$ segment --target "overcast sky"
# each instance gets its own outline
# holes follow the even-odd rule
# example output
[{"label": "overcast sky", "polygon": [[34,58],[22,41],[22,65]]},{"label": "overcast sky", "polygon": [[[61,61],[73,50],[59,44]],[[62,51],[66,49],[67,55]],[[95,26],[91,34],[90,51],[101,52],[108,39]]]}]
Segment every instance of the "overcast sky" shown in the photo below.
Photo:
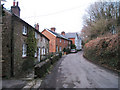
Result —
[{"label": "overcast sky", "polygon": [[[54,27],[56,28],[56,32],[61,33],[62,31],[69,32],[80,32],[82,28],[83,24],[83,16],[87,7],[92,3],[99,0],[15,0],[19,2],[19,4],[21,11],[21,15],[20,17],[28,23],[33,26],[34,26],[35,23],[39,23],[39,25],[40,33],[44,28],[48,28]],[[10,8],[13,4],[13,0],[5,0],[7,1],[4,6],[5,8],[10,9]]]}]

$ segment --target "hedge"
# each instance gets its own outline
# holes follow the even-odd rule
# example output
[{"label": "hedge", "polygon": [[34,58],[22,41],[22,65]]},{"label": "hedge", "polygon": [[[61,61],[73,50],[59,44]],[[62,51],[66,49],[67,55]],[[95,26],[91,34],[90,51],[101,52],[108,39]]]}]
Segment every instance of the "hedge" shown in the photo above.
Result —
[{"label": "hedge", "polygon": [[120,43],[118,42],[120,42],[120,38],[118,38],[118,35],[112,35],[108,37],[100,37],[96,39],[92,40],[85,44],[84,49],[84,57],[85,57],[90,60],[106,66],[109,67],[120,70],[120,59],[118,58],[119,56],[119,52],[118,54],[119,49],[120,45],[119,47]]}]

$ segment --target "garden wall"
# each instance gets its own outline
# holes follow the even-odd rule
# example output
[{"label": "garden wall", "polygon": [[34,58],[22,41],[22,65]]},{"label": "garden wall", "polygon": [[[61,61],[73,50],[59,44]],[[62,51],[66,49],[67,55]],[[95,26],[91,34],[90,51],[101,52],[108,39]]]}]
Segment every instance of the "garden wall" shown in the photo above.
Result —
[{"label": "garden wall", "polygon": [[44,76],[48,71],[48,70],[52,64],[53,65],[56,61],[60,60],[58,59],[62,57],[62,53],[58,53],[60,54],[56,54],[49,58],[43,61],[36,65],[34,69],[35,69],[35,77],[39,77],[40,78]]}]

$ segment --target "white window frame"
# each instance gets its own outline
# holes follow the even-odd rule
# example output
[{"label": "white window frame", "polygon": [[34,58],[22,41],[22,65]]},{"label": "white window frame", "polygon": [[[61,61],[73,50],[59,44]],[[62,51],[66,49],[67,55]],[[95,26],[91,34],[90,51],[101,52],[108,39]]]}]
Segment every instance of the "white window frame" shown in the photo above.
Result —
[{"label": "white window frame", "polygon": [[70,40],[69,43],[70,44],[71,44]]},{"label": "white window frame", "polygon": [[45,42],[45,38],[43,38],[44,44]]},{"label": "white window frame", "polygon": [[23,26],[23,30],[22,33],[23,35],[27,35],[27,27],[25,26]]},{"label": "white window frame", "polygon": [[37,40],[37,32],[35,32],[35,37]]},{"label": "white window frame", "polygon": [[44,56],[46,53],[45,54],[46,50],[44,47]]},{"label": "white window frame", "polygon": [[59,50],[60,51],[62,51],[62,47],[60,45]]},{"label": "white window frame", "polygon": [[22,46],[22,57],[26,57],[27,55],[27,45],[24,43]]},{"label": "white window frame", "polygon": [[60,41],[61,43],[61,39],[60,37]]},{"label": "white window frame", "polygon": [[64,42],[65,44],[65,39]]},{"label": "white window frame", "polygon": [[37,57],[37,50],[36,48],[34,57]]},{"label": "white window frame", "polygon": [[44,48],[42,48],[42,56],[44,53]]},{"label": "white window frame", "polygon": [[49,53],[48,47],[47,49],[47,53]]}]

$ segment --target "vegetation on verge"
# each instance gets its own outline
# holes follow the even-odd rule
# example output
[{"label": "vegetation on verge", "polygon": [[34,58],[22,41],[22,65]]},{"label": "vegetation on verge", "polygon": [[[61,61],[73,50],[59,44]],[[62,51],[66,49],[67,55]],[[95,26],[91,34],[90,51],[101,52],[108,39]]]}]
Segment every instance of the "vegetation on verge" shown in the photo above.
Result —
[{"label": "vegetation on verge", "polygon": [[99,38],[92,40],[85,44],[84,49],[84,56],[90,60],[97,62],[97,63],[106,65],[110,67],[112,67],[116,69],[120,70],[120,59],[118,57],[119,54],[118,53],[119,48],[118,43],[119,39],[118,41],[118,35],[115,35],[107,37]]},{"label": "vegetation on verge", "polygon": [[120,31],[120,2],[118,1],[114,2],[108,1],[110,2],[104,1],[105,2],[100,1],[102,2],[97,2],[91,5],[88,10],[87,13],[86,17],[84,18],[84,22],[85,24],[81,32],[81,36],[83,37],[84,43],[83,41],[84,49],[84,56],[88,59],[92,61],[103,65],[108,67],[120,70],[120,58],[119,60],[120,54],[119,56],[120,50]]}]

